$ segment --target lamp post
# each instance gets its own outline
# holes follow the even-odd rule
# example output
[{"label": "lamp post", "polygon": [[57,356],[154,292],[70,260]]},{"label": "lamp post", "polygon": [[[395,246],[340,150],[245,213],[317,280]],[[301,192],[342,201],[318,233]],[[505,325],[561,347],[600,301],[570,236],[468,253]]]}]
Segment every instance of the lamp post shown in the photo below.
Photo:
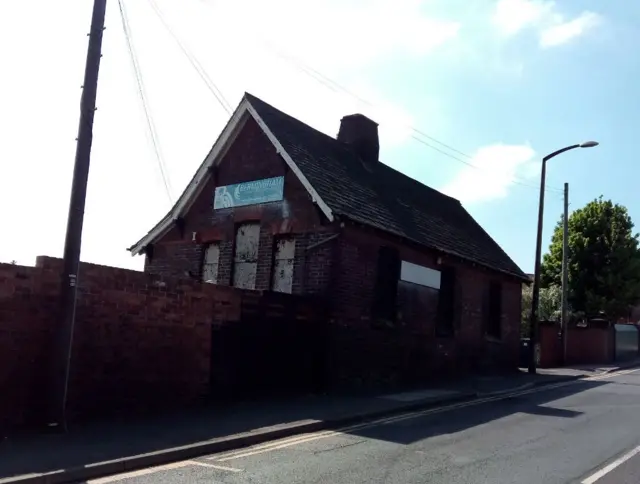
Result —
[{"label": "lamp post", "polygon": [[528,371],[531,375],[536,373],[536,358],[538,313],[540,282],[541,249],[542,241],[544,202],[545,185],[546,175],[546,165],[547,161],[567,151],[579,148],[590,148],[599,145],[594,141],[588,141],[582,143],[569,146],[556,151],[546,156],[542,160],[538,218],[535,259],[534,266],[534,278],[532,294],[532,306],[530,316],[530,350]]}]

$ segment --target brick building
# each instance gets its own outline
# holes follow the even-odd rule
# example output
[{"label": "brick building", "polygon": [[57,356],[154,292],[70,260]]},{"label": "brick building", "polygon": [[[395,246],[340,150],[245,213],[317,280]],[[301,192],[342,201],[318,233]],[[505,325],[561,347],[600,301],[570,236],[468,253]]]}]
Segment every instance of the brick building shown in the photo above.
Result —
[{"label": "brick building", "polygon": [[[515,366],[518,359],[522,283],[529,279],[457,201],[379,162],[378,125],[359,113],[342,118],[337,139],[319,132],[247,93],[197,172],[171,211],[145,236],[129,249],[133,255],[145,254],[145,272],[166,276],[189,277],[206,282],[249,289],[323,295],[327,301],[332,329],[344,328],[332,341],[330,365],[342,367],[345,374],[361,378],[375,366],[395,359],[400,367],[441,374],[482,365]],[[354,350],[368,357],[353,358]]]}]

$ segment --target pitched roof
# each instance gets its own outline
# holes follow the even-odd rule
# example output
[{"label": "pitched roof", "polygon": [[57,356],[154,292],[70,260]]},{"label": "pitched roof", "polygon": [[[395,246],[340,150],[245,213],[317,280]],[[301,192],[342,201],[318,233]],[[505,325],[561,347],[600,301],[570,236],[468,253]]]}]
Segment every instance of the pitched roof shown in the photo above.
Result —
[{"label": "pitched roof", "polygon": [[345,144],[318,131],[249,94],[245,94],[248,100],[334,214],[341,215],[353,220],[412,240],[422,245],[442,251],[521,278],[526,278],[523,272],[463,207],[459,201],[443,194],[405,175],[382,163],[365,166],[358,156]]},{"label": "pitched roof", "polygon": [[409,239],[419,244],[477,263],[486,267],[524,279],[525,274],[471,216],[457,200],[441,193],[405,175],[382,163],[364,164],[356,153],[347,145],[297,120],[250,94],[246,93],[239,107],[218,141],[171,212],[148,234],[130,249],[135,255],[145,245],[160,236],[172,221],[186,210],[190,199],[194,198],[209,165],[216,162],[214,154],[223,151],[218,145],[224,142],[234,128],[233,124],[243,106],[256,120],[330,220],[336,215]]}]

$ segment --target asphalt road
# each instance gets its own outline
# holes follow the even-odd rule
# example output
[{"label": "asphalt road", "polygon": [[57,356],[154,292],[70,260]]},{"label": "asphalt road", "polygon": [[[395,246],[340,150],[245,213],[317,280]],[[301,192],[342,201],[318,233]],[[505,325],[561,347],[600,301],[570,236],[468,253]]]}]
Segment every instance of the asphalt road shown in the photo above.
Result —
[{"label": "asphalt road", "polygon": [[566,484],[639,484],[640,477],[640,368],[607,378],[576,382],[556,387],[523,392],[506,398],[475,402],[410,414],[335,432],[326,432],[295,437],[225,454],[219,454],[151,469],[89,481],[93,484],[120,482],[124,484],[216,483],[237,484],[326,483],[342,484],[367,483],[410,484],[414,483],[497,484]]}]

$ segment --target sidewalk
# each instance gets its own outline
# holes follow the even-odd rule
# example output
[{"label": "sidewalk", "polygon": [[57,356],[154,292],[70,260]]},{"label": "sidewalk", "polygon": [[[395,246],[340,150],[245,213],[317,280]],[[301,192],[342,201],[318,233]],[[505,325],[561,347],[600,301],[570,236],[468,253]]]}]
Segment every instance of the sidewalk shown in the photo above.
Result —
[{"label": "sidewalk", "polygon": [[521,390],[530,387],[575,379],[611,371],[613,366],[602,369],[584,368],[540,370],[538,375],[529,375],[523,372],[511,376],[477,377],[458,382],[447,387],[371,397],[337,397],[319,396],[269,402],[237,404],[230,408],[202,408],[185,413],[157,417],[130,423],[98,423],[72,429],[68,434],[43,435],[0,442],[0,483],[13,482],[56,483],[78,481],[191,458],[197,456],[240,448],[288,436],[340,427],[397,413]]}]

